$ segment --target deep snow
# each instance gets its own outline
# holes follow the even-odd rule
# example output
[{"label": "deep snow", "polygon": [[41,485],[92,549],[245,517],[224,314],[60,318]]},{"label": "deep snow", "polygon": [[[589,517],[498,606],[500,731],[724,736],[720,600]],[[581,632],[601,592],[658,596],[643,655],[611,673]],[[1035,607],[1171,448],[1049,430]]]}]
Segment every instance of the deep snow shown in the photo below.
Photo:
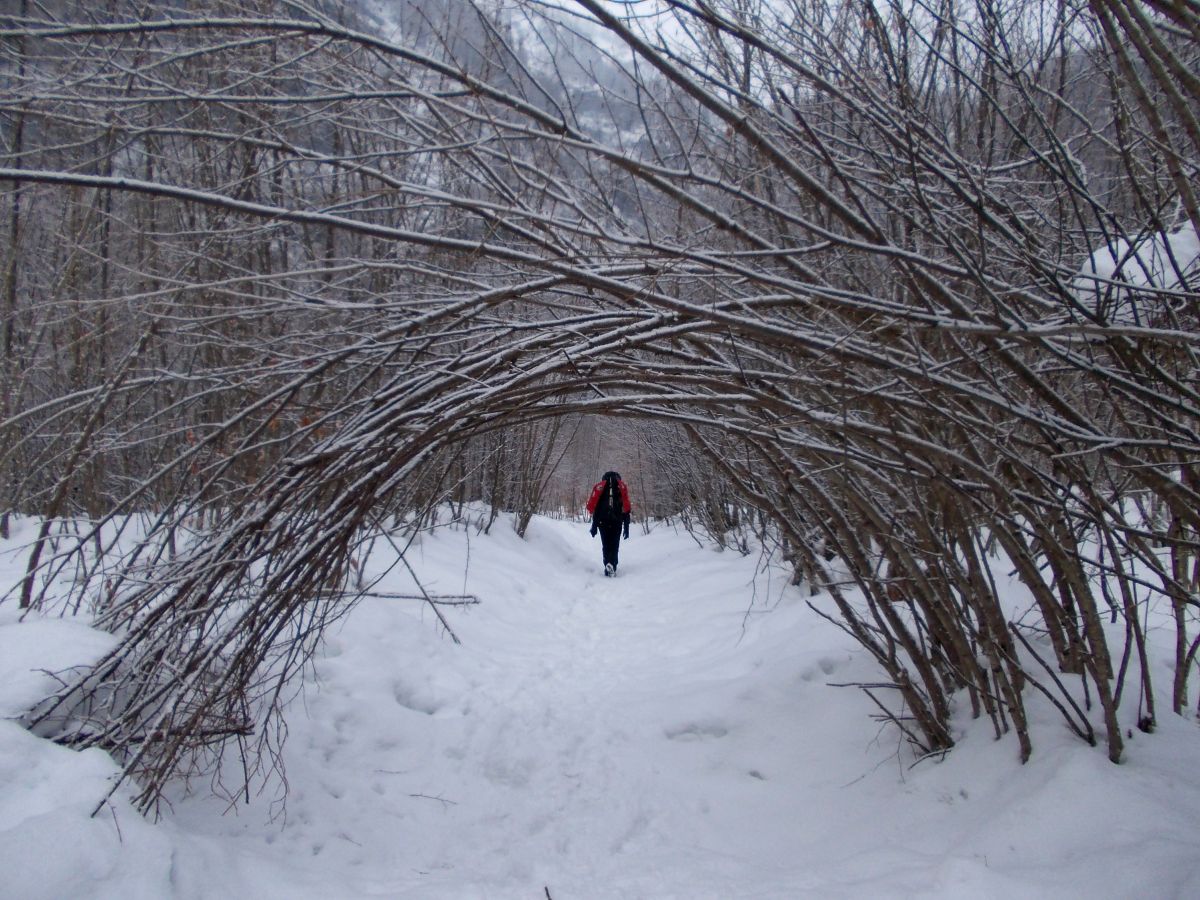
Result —
[{"label": "deep snow", "polygon": [[[1200,897],[1200,734],[1195,723],[1165,714],[1152,737],[1134,731],[1121,767],[1071,736],[1056,715],[1034,704],[1034,757],[1021,767],[1014,739],[994,741],[988,722],[959,721],[959,746],[944,759],[914,762],[860,691],[827,683],[877,680],[879,670],[843,633],[807,608],[803,594],[759,559],[703,547],[664,526],[624,543],[620,578],[602,578],[599,545],[581,524],[537,518],[522,541],[502,518],[487,536],[447,527],[419,539],[408,559],[430,592],[477,594],[480,605],[443,608],[462,645],[452,642],[426,607],[413,600],[365,599],[328,637],[315,680],[288,714],[286,806],[277,783],[228,812],[197,780],[156,826],[139,818],[121,799],[89,819],[117,768],[101,751],[72,752],[38,739],[11,721],[0,721],[0,898],[521,898],[1062,897]],[[51,681],[40,669],[61,669],[99,655],[111,640],[74,621],[44,620],[20,622],[12,599],[0,606],[0,716],[13,717]],[[19,534],[0,557],[0,589],[19,577]],[[411,578],[400,567],[376,590],[411,593]],[[389,562],[381,550],[370,562],[380,570]]]}]

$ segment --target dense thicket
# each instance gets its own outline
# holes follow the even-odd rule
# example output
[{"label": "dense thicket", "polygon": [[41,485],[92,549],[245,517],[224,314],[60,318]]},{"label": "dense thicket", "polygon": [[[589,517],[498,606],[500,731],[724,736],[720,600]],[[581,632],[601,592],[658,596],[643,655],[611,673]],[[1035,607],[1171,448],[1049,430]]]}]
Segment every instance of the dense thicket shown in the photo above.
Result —
[{"label": "dense thicket", "polygon": [[[598,431],[641,477],[654,512],[689,512],[718,534],[751,524],[778,540],[801,580],[832,593],[843,623],[887,673],[873,696],[919,749],[947,749],[958,698],[1032,751],[1023,698],[1039,689],[1087,741],[1099,729],[1115,762],[1130,713],[1148,730],[1155,719],[1141,618],[1148,604],[1169,604],[1177,627],[1173,711],[1183,713],[1197,650],[1197,293],[1200,15],[1191,2],[1098,0],[936,0],[668,3],[651,16],[625,19],[593,0],[559,10],[433,1],[373,15],[284,0],[106,6],[19,2],[0,17],[1,240],[0,516],[37,515],[43,523],[17,602],[31,606],[58,575],[122,640],[111,655],[31,716],[61,741],[119,752],[151,807],[168,777],[215,759],[232,740],[256,766],[276,749],[276,712],[325,625],[353,600],[357,548],[383,531],[422,522],[439,502],[483,499],[521,514],[570,506],[601,466]],[[1014,572],[1034,603],[1019,619],[997,599],[996,576]],[[1124,646],[1105,641],[1103,618],[1125,624]]]}]

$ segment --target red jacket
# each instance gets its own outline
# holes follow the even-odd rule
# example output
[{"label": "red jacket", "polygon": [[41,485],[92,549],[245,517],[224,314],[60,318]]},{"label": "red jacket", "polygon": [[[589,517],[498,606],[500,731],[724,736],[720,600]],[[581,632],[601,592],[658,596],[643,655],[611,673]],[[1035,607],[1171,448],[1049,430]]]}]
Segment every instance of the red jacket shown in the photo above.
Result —
[{"label": "red jacket", "polygon": [[[595,484],[587,504],[586,509],[589,514],[594,515],[600,499],[604,492],[606,484],[604,480]],[[618,485],[622,508],[622,512],[623,516],[628,516],[631,511],[631,507],[627,488],[623,480],[618,479]]]}]

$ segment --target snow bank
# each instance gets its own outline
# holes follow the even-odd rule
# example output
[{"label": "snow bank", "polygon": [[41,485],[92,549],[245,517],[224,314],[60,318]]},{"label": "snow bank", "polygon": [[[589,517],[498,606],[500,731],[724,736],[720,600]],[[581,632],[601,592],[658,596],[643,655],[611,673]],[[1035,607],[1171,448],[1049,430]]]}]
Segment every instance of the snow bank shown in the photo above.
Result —
[{"label": "snow bank", "polygon": [[0,608],[0,873],[0,897],[27,900],[91,896],[162,897],[169,884],[171,845],[166,835],[141,819],[120,798],[94,817],[90,816],[110,790],[119,770],[111,758],[100,750],[72,751],[38,738],[12,720],[58,688],[67,670],[92,663],[114,645],[114,638],[76,621],[54,619],[19,621],[14,603]]},{"label": "snow bank", "polygon": [[91,664],[116,644],[114,637],[73,620],[32,618],[23,622],[19,621],[15,604],[0,608],[0,717],[9,718],[20,716],[38,702],[54,692],[70,669]]},{"label": "snow bank", "polygon": [[[1196,291],[1200,253],[1200,236],[1190,224],[1174,232],[1153,235],[1140,239],[1133,245],[1120,237],[1094,251],[1082,267],[1074,282],[1076,296],[1113,324],[1150,325],[1147,316],[1152,316],[1166,301],[1163,295]],[[1146,293],[1151,288],[1156,294]]]}]

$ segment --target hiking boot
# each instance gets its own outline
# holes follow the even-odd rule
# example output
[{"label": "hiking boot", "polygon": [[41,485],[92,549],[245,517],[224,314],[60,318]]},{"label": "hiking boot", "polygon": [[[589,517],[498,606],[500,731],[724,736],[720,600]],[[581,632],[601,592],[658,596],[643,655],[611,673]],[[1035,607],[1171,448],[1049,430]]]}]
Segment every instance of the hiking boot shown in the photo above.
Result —
[{"label": "hiking boot", "polygon": [[615,573],[615,567],[610,563],[605,563],[605,577],[612,577]]}]

